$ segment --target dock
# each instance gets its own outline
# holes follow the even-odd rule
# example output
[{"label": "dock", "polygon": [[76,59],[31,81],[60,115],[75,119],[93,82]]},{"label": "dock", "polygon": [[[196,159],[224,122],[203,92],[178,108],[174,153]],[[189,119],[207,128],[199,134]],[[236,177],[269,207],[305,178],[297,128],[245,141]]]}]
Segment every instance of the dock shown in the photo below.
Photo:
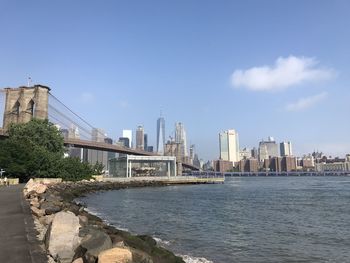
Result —
[{"label": "dock", "polygon": [[101,179],[102,181],[107,182],[119,182],[123,183],[132,182],[158,182],[168,184],[175,184],[173,185],[180,184],[215,184],[224,183],[225,179],[224,175],[219,177],[217,176],[174,176],[172,177],[105,177]]}]

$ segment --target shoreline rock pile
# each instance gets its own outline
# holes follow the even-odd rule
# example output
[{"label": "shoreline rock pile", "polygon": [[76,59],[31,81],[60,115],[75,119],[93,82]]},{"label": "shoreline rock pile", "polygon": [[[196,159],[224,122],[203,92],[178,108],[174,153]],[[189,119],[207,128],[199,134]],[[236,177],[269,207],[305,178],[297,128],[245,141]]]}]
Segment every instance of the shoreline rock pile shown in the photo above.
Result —
[{"label": "shoreline rock pile", "polygon": [[133,235],[128,232],[120,230],[106,224],[99,218],[87,212],[82,204],[75,203],[74,199],[88,193],[97,191],[108,190],[115,190],[130,187],[157,186],[164,185],[158,182],[109,183],[105,182],[65,182],[51,185],[42,183],[37,183],[30,179],[24,189],[24,194],[30,204],[31,209],[36,227],[39,233],[38,238],[43,248],[47,253],[49,262],[68,263],[158,263],[184,263],[182,258],[174,255],[173,253],[157,245],[157,243],[152,237],[145,235]]}]

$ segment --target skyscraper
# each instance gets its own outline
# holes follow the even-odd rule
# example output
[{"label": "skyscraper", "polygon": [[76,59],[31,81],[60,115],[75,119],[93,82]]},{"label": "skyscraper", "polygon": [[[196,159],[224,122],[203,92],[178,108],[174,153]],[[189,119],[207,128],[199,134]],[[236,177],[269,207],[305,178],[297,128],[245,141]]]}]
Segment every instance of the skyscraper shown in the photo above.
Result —
[{"label": "skyscraper", "polygon": [[142,125],[139,125],[136,130],[136,149],[140,150],[144,150],[144,129]]},{"label": "skyscraper", "polygon": [[132,130],[123,130],[123,136],[121,137],[128,138],[129,140],[129,146],[127,147],[132,148]]},{"label": "skyscraper", "polygon": [[145,132],[144,137],[144,150],[147,151],[148,151],[148,136]]},{"label": "skyscraper", "polygon": [[187,142],[185,129],[183,123],[179,122],[175,123],[175,143],[181,144],[180,145],[180,150],[183,157],[187,157],[188,156],[187,147]]},{"label": "skyscraper", "polygon": [[160,154],[164,154],[165,136],[165,121],[163,117],[159,117],[157,121],[157,152]]},{"label": "skyscraper", "polygon": [[279,157],[279,152],[278,143],[277,145],[273,137],[269,136],[267,141],[261,140],[263,141],[259,142],[259,160],[262,161],[271,157]]},{"label": "skyscraper", "polygon": [[233,129],[229,129],[231,130],[224,131],[219,133],[220,158],[221,160],[230,161],[234,163],[239,161],[239,140],[238,133]]},{"label": "skyscraper", "polygon": [[280,153],[282,157],[286,156],[290,156],[294,155],[292,153],[292,145],[290,141],[288,142],[281,142],[280,145]]}]

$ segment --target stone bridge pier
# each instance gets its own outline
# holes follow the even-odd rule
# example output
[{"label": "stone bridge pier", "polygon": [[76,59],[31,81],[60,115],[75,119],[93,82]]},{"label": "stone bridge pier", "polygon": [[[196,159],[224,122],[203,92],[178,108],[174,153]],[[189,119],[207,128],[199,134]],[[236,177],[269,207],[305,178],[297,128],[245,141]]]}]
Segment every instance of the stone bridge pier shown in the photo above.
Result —
[{"label": "stone bridge pier", "polygon": [[5,107],[3,121],[3,128],[6,132],[11,123],[24,123],[28,122],[33,118],[44,119],[48,119],[48,100],[50,88],[42,85],[35,85],[31,87],[7,88],[4,89],[5,93]]}]

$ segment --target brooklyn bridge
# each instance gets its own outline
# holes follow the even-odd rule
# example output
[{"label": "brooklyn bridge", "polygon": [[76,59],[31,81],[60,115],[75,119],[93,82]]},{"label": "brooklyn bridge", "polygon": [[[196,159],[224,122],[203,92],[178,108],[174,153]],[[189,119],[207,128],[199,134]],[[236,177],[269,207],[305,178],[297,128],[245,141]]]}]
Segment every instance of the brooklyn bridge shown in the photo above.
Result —
[{"label": "brooklyn bridge", "polygon": [[[97,141],[92,137],[92,130],[102,133],[85,119],[78,114],[52,93],[50,88],[42,85],[35,85],[30,87],[6,88],[0,90],[1,97],[0,106],[4,105],[3,109],[3,124],[0,130],[0,138],[7,138],[6,130],[13,123],[25,123],[29,121],[33,118],[44,119],[48,119],[53,123],[65,130],[75,127],[79,131],[79,135],[74,137],[64,136],[64,144],[69,148],[95,150],[107,153],[116,153],[128,155],[147,156],[160,156],[158,153],[145,151],[131,148],[116,144]],[[179,171],[192,170],[200,170],[195,166],[187,160],[180,156],[176,156],[176,161]],[[105,137],[105,134],[98,134],[96,136]]]}]

